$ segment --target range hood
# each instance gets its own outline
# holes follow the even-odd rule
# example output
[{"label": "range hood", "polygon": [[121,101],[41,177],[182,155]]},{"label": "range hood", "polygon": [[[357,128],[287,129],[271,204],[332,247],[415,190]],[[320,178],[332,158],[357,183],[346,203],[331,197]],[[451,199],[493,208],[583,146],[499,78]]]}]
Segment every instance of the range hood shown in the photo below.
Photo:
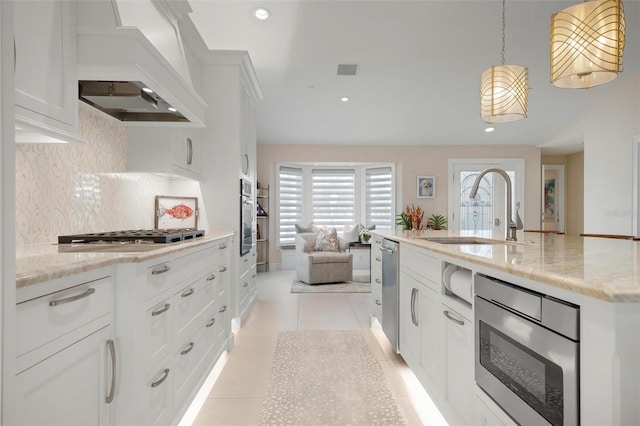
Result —
[{"label": "range hood", "polygon": [[79,85],[79,99],[122,121],[145,122],[189,122],[189,120],[170,104],[142,82],[80,80]]},{"label": "range hood", "polygon": [[[206,104],[193,88],[191,84],[172,66],[154,46],[137,28],[131,27],[110,28],[104,27],[78,27],[78,63],[79,99],[127,123],[182,124],[193,127],[204,127]],[[144,89],[149,89],[153,93],[145,93]],[[171,112],[170,107],[176,110]]]}]

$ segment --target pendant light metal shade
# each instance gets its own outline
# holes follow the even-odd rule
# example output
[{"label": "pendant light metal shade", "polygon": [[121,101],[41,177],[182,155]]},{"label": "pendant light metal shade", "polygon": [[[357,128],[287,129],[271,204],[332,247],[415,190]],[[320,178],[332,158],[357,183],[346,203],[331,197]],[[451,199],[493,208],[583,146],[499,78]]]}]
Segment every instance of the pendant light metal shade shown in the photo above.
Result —
[{"label": "pendant light metal shade", "polygon": [[550,39],[550,80],[553,85],[560,88],[590,88],[611,81],[623,70],[623,56],[625,40],[625,24],[623,3],[619,0],[597,0],[574,5],[551,16]]},{"label": "pendant light metal shade", "polygon": [[528,99],[528,69],[520,65],[495,65],[482,72],[480,88],[480,111],[482,120],[487,123],[500,123],[513,121],[527,117]]},{"label": "pendant light metal shade", "polygon": [[480,111],[481,119],[487,123],[503,123],[518,120],[527,117],[528,101],[528,69],[520,65],[505,65],[505,49],[506,39],[505,34],[506,24],[505,11],[506,0],[502,0],[502,48],[501,52],[502,60],[501,65],[493,65],[482,73],[480,85]]}]

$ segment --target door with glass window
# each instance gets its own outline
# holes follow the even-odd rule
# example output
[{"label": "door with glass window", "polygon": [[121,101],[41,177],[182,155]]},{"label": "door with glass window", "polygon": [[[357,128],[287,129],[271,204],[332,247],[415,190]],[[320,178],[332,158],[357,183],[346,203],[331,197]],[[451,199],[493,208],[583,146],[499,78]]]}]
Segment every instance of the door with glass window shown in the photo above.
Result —
[{"label": "door with glass window", "polygon": [[[517,177],[523,175],[520,165],[511,161],[499,161],[484,162],[476,160],[451,160],[450,165],[450,194],[449,223],[450,229],[458,231],[463,235],[472,235],[492,237],[494,233],[498,235],[506,235],[506,183],[502,176],[495,173],[487,173],[481,180],[477,194],[474,199],[469,198],[474,183],[480,172],[488,168],[498,167],[505,170],[512,180],[512,208],[515,213],[520,198],[519,193],[522,186]],[[522,217],[522,208],[520,212]]]}]

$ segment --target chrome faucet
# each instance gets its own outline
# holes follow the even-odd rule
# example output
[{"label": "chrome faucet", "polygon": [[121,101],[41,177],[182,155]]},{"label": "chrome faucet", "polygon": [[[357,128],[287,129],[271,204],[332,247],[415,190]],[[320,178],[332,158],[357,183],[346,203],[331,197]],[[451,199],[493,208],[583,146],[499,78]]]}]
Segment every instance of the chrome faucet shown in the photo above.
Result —
[{"label": "chrome faucet", "polygon": [[488,173],[493,172],[502,176],[506,182],[507,214],[506,212],[507,221],[506,241],[517,241],[516,230],[524,228],[517,210],[515,214],[516,216],[515,221],[512,216],[512,183],[510,177],[504,170],[497,168],[489,168],[482,171],[477,177],[473,185],[469,198],[475,198],[482,178]]}]

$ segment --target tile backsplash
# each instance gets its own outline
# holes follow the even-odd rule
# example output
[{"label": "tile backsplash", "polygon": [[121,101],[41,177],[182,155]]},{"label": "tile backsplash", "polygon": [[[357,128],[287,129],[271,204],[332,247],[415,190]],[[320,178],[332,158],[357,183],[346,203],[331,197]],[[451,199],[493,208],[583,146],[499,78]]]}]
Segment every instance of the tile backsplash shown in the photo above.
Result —
[{"label": "tile backsplash", "polygon": [[[80,135],[87,143],[74,145],[44,144],[16,144],[16,241],[17,245],[57,241],[57,235],[128,229],[148,229],[154,227],[155,195],[199,196],[199,205],[203,206],[198,182],[187,180],[176,181],[156,174],[126,173],[127,147],[126,129],[123,123],[79,101]],[[198,227],[204,229],[207,224],[201,222]],[[201,210],[201,218],[207,217]]]}]

